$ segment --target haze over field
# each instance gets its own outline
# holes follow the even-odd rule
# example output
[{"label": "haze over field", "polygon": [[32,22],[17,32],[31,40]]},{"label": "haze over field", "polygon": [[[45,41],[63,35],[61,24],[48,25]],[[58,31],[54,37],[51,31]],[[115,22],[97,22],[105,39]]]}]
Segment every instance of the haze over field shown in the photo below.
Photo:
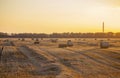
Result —
[{"label": "haze over field", "polygon": [[101,27],[103,20],[105,23],[106,32],[112,31],[113,32],[119,32],[120,26],[120,0],[0,0],[0,31],[2,32],[15,33],[26,32],[37,33],[42,32],[46,33],[59,32],[101,32]]}]

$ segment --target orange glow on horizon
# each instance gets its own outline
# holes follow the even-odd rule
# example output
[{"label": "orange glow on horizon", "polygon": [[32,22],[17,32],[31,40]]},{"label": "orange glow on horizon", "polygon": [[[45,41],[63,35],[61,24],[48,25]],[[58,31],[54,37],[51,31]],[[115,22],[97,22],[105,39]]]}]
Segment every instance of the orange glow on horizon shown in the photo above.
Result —
[{"label": "orange glow on horizon", "polygon": [[0,0],[0,22],[0,32],[17,33],[27,32],[30,33],[49,33],[56,32],[60,33],[65,32],[101,32],[102,30],[102,22],[105,21],[105,32],[119,32],[120,26],[120,21],[119,23],[120,17],[120,1],[118,0],[89,0],[91,1],[85,0],[43,0]]}]

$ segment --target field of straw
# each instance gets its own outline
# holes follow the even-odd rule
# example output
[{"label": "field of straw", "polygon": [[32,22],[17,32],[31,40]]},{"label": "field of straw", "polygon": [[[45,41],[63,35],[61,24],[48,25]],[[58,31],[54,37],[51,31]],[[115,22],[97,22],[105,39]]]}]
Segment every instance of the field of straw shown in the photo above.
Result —
[{"label": "field of straw", "polygon": [[[13,38],[1,38],[0,41],[0,50],[1,54],[0,65],[0,78],[120,78],[120,39],[99,39],[85,38],[87,39],[79,38],[69,38],[71,39],[64,38],[60,38],[53,42],[52,39],[47,38],[40,40],[42,39],[37,39],[37,44],[34,44],[36,40],[34,40],[30,38],[21,39]],[[59,48],[58,45],[61,44],[66,44],[68,40],[71,40],[73,42],[73,46],[69,47]],[[109,42],[109,48],[101,49],[100,46],[100,41],[103,40]],[[3,51],[2,49],[3,47]]]}]

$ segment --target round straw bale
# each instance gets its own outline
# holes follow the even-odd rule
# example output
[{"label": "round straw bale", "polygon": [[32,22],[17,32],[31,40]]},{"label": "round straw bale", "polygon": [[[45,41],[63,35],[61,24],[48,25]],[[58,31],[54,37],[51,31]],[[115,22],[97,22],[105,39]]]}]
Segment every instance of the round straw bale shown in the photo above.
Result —
[{"label": "round straw bale", "polygon": [[39,39],[37,37],[35,41],[39,41]]},{"label": "round straw bale", "polygon": [[67,44],[59,44],[59,48],[63,48],[67,47]]},{"label": "round straw bale", "polygon": [[73,46],[73,43],[70,39],[69,41],[68,39],[67,44],[68,47]]},{"label": "round straw bale", "polygon": [[101,41],[100,44],[100,48],[109,48],[109,42]]},{"label": "round straw bale", "polygon": [[23,39],[22,37],[22,41],[25,41],[24,37]]},{"label": "round straw bale", "polygon": [[35,41],[34,44],[39,44],[40,42],[39,41]]},{"label": "round straw bale", "polygon": [[59,39],[51,39],[51,42],[56,43],[58,40]]}]

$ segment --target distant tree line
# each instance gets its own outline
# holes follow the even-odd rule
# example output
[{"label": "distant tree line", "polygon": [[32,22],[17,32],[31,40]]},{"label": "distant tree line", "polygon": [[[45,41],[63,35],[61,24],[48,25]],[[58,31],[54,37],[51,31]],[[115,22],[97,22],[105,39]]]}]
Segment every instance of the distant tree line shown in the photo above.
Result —
[{"label": "distant tree line", "polygon": [[54,33],[50,34],[40,33],[39,34],[35,33],[20,33],[16,34],[16,33],[11,34],[0,32],[0,38],[120,38],[120,32],[116,33],[111,32],[103,33],[99,32],[95,33],[72,33],[74,32],[70,33],[68,32],[66,33]]}]

